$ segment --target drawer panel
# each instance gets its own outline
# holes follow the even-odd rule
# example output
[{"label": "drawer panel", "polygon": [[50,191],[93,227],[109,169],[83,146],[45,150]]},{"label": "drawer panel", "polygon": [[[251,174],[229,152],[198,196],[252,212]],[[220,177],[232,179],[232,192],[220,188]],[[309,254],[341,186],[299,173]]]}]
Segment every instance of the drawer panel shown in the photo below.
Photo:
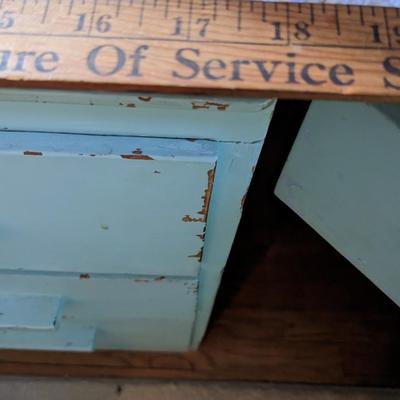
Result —
[{"label": "drawer panel", "polygon": [[88,351],[92,349],[161,350],[170,351],[187,350],[190,344],[191,334],[194,321],[197,297],[197,279],[166,278],[137,276],[88,275],[84,279],[77,274],[1,273],[0,280],[0,292],[15,296],[39,295],[63,297],[63,306],[59,313],[54,331],[41,331],[26,329],[0,329],[0,348],[51,349],[55,350]]},{"label": "drawer panel", "polygon": [[0,270],[25,270],[91,273],[124,273],[150,275],[195,276],[198,270],[216,159],[216,151],[214,142],[166,139],[9,132],[0,134]]}]

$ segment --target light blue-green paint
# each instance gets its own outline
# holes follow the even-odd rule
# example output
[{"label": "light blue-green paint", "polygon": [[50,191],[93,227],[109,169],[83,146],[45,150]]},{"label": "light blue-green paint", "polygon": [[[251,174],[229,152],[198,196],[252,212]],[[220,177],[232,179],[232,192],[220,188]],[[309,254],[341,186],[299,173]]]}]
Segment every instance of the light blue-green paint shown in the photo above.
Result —
[{"label": "light blue-green paint", "polygon": [[35,350],[63,351],[84,352],[90,352],[94,350],[96,328],[76,327],[78,328],[65,328],[56,330],[50,333],[43,331],[11,330],[0,330],[0,336],[1,348],[6,349],[17,349],[22,350],[26,349]]},{"label": "light blue-green paint", "polygon": [[400,112],[400,105],[375,105],[359,103],[315,101],[313,102],[294,145],[276,188],[276,194],[297,213],[395,302],[400,306]]},{"label": "light blue-green paint", "polygon": [[[38,333],[31,328],[32,338],[16,325],[0,331],[0,348],[40,348],[74,350],[105,349],[154,350],[176,351],[196,348],[202,339],[241,215],[243,199],[248,189],[274,107],[274,101],[257,99],[203,98],[180,96],[62,92],[54,91],[0,90],[0,211],[0,292],[20,298],[27,295],[63,297],[63,305],[54,331]],[[17,300],[11,307],[23,317],[23,308]],[[204,211],[211,193],[207,216]]]},{"label": "light blue-green paint", "polygon": [[[7,132],[0,134],[0,178],[1,186],[0,209],[5,210],[0,220],[0,266],[9,269],[45,271],[74,271],[82,273],[125,273],[188,276],[197,276],[200,261],[195,256],[204,245],[200,237],[205,227],[204,215],[199,214],[203,207],[203,195],[208,186],[208,171],[214,170],[216,161],[215,142],[191,142],[182,140],[82,135]],[[146,159],[127,159],[123,157],[142,157]],[[185,222],[185,217],[193,219],[197,222]]]},{"label": "light blue-green paint", "polygon": [[[3,271],[0,275],[0,290],[19,295],[27,293],[38,293],[51,296],[63,295],[63,306],[58,319],[56,330],[37,334],[31,330],[20,330],[16,329],[0,330],[2,332],[8,331],[10,336],[14,333],[24,342],[18,348],[31,348],[31,341],[35,337],[34,348],[39,348],[40,338],[44,341],[41,347],[45,348],[47,340],[54,341],[51,350],[60,345],[60,337],[67,338],[65,332],[75,333],[68,340],[78,341],[80,329],[84,329],[86,336],[88,327],[97,331],[93,346],[97,349],[124,349],[135,350],[139,349],[177,351],[182,351],[189,347],[192,328],[195,316],[198,283],[196,279],[174,278],[169,277],[101,274],[82,277],[78,274],[68,273],[40,273]],[[65,346],[64,350],[75,350],[73,346]],[[2,337],[0,333],[0,342],[3,346]]]},{"label": "light blue-green paint", "polygon": [[54,330],[60,308],[62,304],[62,300],[60,296],[31,295],[27,294],[17,295],[13,293],[9,294],[5,291],[0,294],[0,328],[11,329],[44,330]]},{"label": "light blue-green paint", "polygon": [[[270,100],[250,99],[229,99],[202,98],[182,96],[142,95],[131,95],[67,92],[8,90],[2,89],[0,93],[0,130],[52,132],[63,132],[83,134],[124,135],[159,137],[213,139],[219,141],[236,141],[251,142],[265,139],[265,131],[273,112],[274,102]],[[218,110],[218,105],[224,108]]]}]

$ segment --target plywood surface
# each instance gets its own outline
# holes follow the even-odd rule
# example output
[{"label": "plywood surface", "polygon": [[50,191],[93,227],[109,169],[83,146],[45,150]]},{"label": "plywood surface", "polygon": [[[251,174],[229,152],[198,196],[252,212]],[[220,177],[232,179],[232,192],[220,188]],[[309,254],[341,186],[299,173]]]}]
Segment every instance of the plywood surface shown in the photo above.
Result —
[{"label": "plywood surface", "polygon": [[299,117],[295,111],[300,105],[289,102],[279,106],[270,133],[247,200],[244,217],[223,282],[210,328],[203,344],[197,353],[175,354],[122,352],[97,352],[92,354],[10,351],[0,351],[0,373],[82,377],[167,378],[264,380],[268,381],[399,386],[400,379],[399,364],[400,347],[398,336],[400,325],[400,310],[356,269],[338,254],[304,223],[272,195],[272,190],[293,139]]},{"label": "plywood surface", "polygon": [[343,98],[359,98],[398,101],[400,97],[400,11],[394,8],[275,3],[244,0],[207,1],[193,0],[3,0],[0,4],[0,86],[116,90],[139,90],[164,92],[244,94],[258,96]]}]

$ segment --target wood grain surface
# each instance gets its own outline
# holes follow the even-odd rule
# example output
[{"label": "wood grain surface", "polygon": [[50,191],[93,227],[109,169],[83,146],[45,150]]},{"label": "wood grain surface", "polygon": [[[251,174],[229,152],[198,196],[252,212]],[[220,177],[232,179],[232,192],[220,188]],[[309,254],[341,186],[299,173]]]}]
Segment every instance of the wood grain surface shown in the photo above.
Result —
[{"label": "wood grain surface", "polygon": [[181,93],[209,93],[306,98],[341,98],[398,101],[400,96],[400,9],[389,8],[303,4],[268,3],[242,0],[207,1],[202,0],[1,0],[0,5],[0,86],[39,87],[69,89],[134,90]]},{"label": "wood grain surface", "polygon": [[400,344],[398,337],[400,326],[400,310],[379,290],[274,196],[272,191],[297,130],[299,122],[307,104],[289,101],[279,103],[245,206],[244,215],[228,266],[225,273],[208,333],[198,352],[179,354],[120,352],[98,352],[87,354],[23,351],[0,351],[0,373],[51,376],[198,379],[226,379],[343,384],[400,386]]}]

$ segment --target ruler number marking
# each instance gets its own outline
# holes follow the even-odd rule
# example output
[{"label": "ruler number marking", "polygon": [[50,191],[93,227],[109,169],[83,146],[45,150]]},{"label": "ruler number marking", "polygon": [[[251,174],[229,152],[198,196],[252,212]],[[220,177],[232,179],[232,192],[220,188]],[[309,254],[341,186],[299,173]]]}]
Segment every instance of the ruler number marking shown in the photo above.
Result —
[{"label": "ruler number marking", "polygon": [[15,12],[14,12],[6,10],[1,13],[0,14],[0,29],[8,29],[14,26],[15,21],[14,16],[15,18]]},{"label": "ruler number marking", "polygon": [[311,35],[308,29],[309,28],[309,24],[307,22],[303,21],[299,21],[295,23],[295,30],[294,35],[297,40],[308,40],[311,36]]},{"label": "ruler number marking", "polygon": [[284,40],[281,34],[281,22],[277,21],[274,21],[270,23],[273,25],[274,29],[274,35],[272,39],[272,40],[277,41]]},{"label": "ruler number marking", "polygon": [[[93,16],[92,27],[92,29],[94,25],[96,32],[101,33],[106,33],[110,31],[112,26],[111,24],[112,18],[112,16],[108,14],[107,14],[102,15],[97,17]],[[81,32],[85,30],[87,15],[86,13],[82,13],[77,15],[78,19],[74,32]]]},{"label": "ruler number marking", "polygon": [[393,33],[395,37],[394,40],[395,38],[396,43],[400,44],[400,25],[396,25],[398,26],[393,27]]},{"label": "ruler number marking", "polygon": [[198,25],[200,29],[199,30],[199,36],[204,38],[207,34],[207,29],[210,22],[210,19],[208,18],[198,18],[196,21],[196,25]]},{"label": "ruler number marking", "polygon": [[372,24],[374,25],[371,25],[372,35],[373,40],[372,38],[373,43],[382,43],[380,31],[380,25],[376,24]]},{"label": "ruler number marking", "polygon": [[[60,12],[61,8],[52,7],[54,3],[65,4],[63,13],[70,17],[73,33],[85,33],[89,36],[108,33],[107,38],[113,38],[112,31],[115,18],[121,17],[126,10],[131,19],[136,15],[139,26],[146,26],[143,16],[148,7],[160,7],[161,15],[171,20],[171,41],[175,37],[180,40],[233,42],[239,44],[253,44],[240,34],[252,28],[247,17],[257,12],[261,21],[269,25],[256,40],[254,44],[267,45],[289,45],[293,42],[308,42],[307,46],[349,47],[362,48],[365,44],[365,36],[359,35],[360,41],[347,44],[346,40],[349,35],[347,17],[355,22],[368,38],[369,43],[374,44],[376,48],[391,48],[391,43],[400,44],[400,25],[393,20],[400,12],[395,9],[389,10],[371,7],[350,7],[334,5],[295,4],[295,5],[271,3],[271,13],[267,3],[259,4],[253,0],[249,1],[249,5],[242,0],[217,2],[217,0],[197,0],[200,7],[205,8],[200,16],[192,17],[195,0],[174,0],[174,9],[185,9],[186,15],[173,14],[171,0],[148,0],[94,0],[90,3],[84,0],[13,0],[19,7],[18,11],[0,10],[0,33],[5,34],[10,30],[15,34],[28,34],[31,32],[20,32],[10,28],[18,27],[17,15],[26,14],[31,3],[34,7],[40,7],[42,11],[36,21],[36,29],[31,33],[45,36],[52,33],[39,28],[37,24],[47,24],[54,13]],[[326,18],[324,14],[333,16],[333,29],[337,37],[342,37],[341,41],[335,40],[334,35],[318,43],[314,40],[310,40],[314,35],[313,26],[316,30],[321,18],[325,25]],[[227,28],[236,30],[236,37],[230,38],[224,31],[221,40],[217,37],[220,17],[224,18],[229,15],[237,25]],[[158,36],[146,30],[139,35],[151,40],[169,40],[162,34]],[[86,12],[76,13],[85,4],[90,8]],[[130,11],[124,7],[135,5],[135,9]],[[216,20],[217,29],[210,30]],[[60,32],[59,36],[68,36],[68,33]],[[127,34],[125,39],[136,38]],[[293,15],[297,15],[301,19],[296,21]],[[0,4],[6,6],[6,2],[0,0]],[[386,13],[390,16],[389,23]],[[227,16],[221,10],[226,10]],[[277,14],[274,18],[274,9]],[[319,38],[318,34],[314,37]]]},{"label": "ruler number marking", "polygon": [[175,18],[175,29],[172,35],[177,36],[181,35],[182,33],[182,27],[183,21],[181,16]]}]

